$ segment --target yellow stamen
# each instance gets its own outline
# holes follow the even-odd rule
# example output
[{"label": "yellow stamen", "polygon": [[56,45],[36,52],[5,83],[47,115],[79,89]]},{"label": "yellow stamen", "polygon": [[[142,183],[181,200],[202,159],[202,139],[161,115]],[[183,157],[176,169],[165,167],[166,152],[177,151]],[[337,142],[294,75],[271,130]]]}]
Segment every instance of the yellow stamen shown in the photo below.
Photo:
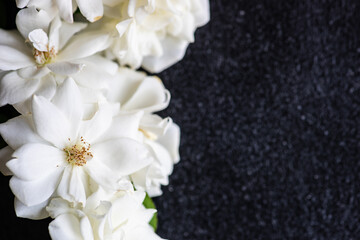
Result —
[{"label": "yellow stamen", "polygon": [[66,159],[68,163],[74,166],[84,166],[87,162],[89,160],[93,157],[92,153],[90,151],[90,144],[88,143],[81,137],[80,142],[70,147],[67,147],[63,149],[65,151],[66,155]]},{"label": "yellow stamen", "polygon": [[139,131],[143,133],[145,137],[149,139],[150,140],[157,140],[158,136],[157,138],[157,135],[151,132],[144,130],[140,128],[139,127]]}]

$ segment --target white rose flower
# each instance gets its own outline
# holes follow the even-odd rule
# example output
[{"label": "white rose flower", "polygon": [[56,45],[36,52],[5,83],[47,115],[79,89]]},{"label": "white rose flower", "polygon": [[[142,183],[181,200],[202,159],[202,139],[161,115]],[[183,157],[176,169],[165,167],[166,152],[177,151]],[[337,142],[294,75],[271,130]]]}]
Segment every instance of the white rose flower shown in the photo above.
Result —
[{"label": "white rose flower", "polygon": [[85,204],[86,198],[92,193],[92,189],[98,185],[104,188],[113,190],[133,187],[127,180],[129,175],[145,167],[151,163],[152,159],[146,147],[137,141],[140,120],[143,114],[142,112],[123,114],[118,114],[118,109],[114,104],[100,103],[98,109],[89,120],[84,120],[83,114],[84,110],[79,90],[73,80],[67,79],[60,87],[51,101],[41,97],[34,96],[32,103],[32,114],[19,116],[0,125],[0,133],[9,146],[13,150],[12,159],[5,164],[13,175],[10,181],[10,186],[17,200],[15,207],[18,216],[37,219],[44,217],[43,210],[51,197],[58,196],[72,202]]},{"label": "white rose flower", "polygon": [[127,68],[119,68],[116,74],[112,78],[108,78],[106,83],[108,87],[104,94],[105,97],[109,102],[120,103],[121,111],[132,112],[141,110],[148,113],[160,111],[166,108],[169,104],[171,96],[169,91],[165,87],[160,79],[155,76],[148,76],[143,72],[134,70]]},{"label": "white rose flower", "polygon": [[[117,71],[119,65],[97,54],[80,60],[84,67],[80,72],[71,75],[72,78],[78,86],[81,93],[82,99],[85,104],[89,104],[96,105],[99,100],[104,98],[103,93],[108,87],[107,80],[111,79]],[[16,100],[12,101],[14,108],[20,113],[24,115],[31,113],[32,95],[44,96],[47,99],[51,99],[56,92],[57,86],[61,85],[67,77],[56,74],[50,73],[40,78],[26,79],[27,83],[36,81],[40,82],[33,90],[27,89],[30,93],[34,92],[30,95],[20,95],[23,90],[21,85],[12,89],[3,89],[4,93],[10,92],[19,94]],[[0,91],[0,97],[1,95],[1,89]]]},{"label": "white rose flower", "polygon": [[[0,30],[0,51],[3,53],[0,57],[0,69],[7,72],[0,80],[0,106],[7,104],[12,104],[22,113],[26,113],[28,106],[22,106],[21,103],[29,99],[32,95],[36,94],[50,99],[55,93],[58,82],[58,76],[66,76],[76,74],[75,81],[81,85],[96,88],[102,88],[101,82],[94,83],[98,72],[102,69],[109,74],[115,73],[117,66],[116,64],[99,56],[94,56],[94,54],[105,49],[108,45],[108,36],[97,33],[82,33],[72,36],[86,27],[85,23],[76,23],[70,24],[63,22],[56,16],[52,21],[48,14],[42,10],[38,11],[32,7],[20,11],[17,16],[17,25],[20,32]],[[83,73],[79,72],[84,66],[86,71]],[[94,68],[91,64],[102,67]],[[90,75],[95,77],[87,77]]]},{"label": "white rose flower", "polygon": [[163,119],[157,115],[145,114],[140,121],[140,128],[142,141],[148,148],[154,160],[151,164],[131,175],[131,179],[136,189],[141,189],[146,191],[150,197],[160,196],[162,194],[161,185],[168,185],[169,181],[169,175],[171,175],[173,171],[173,165],[179,162],[180,158],[179,154],[180,134],[180,128],[169,118]]},{"label": "white rose flower", "polygon": [[199,0],[195,1],[191,0],[170,0],[166,1],[158,0],[149,0],[145,1],[135,0],[123,1],[118,5],[110,7],[105,7],[105,14],[106,18],[102,20],[103,28],[111,29],[116,29],[116,32],[113,43],[107,53],[109,58],[116,58],[121,65],[128,65],[134,68],[142,67],[151,72],[159,72],[172,65],[182,59],[189,43],[194,42],[194,33],[197,27],[201,26],[208,22],[209,18],[209,0]]},{"label": "white rose flower", "polygon": [[162,194],[161,185],[167,185],[169,176],[173,170],[173,165],[179,161],[179,156],[180,128],[169,118],[164,119],[151,113],[165,109],[168,105],[170,100],[170,93],[165,88],[162,82],[158,77],[152,76],[148,76],[144,73],[125,68],[120,68],[117,74],[108,83],[109,87],[105,94],[106,99],[110,102],[116,103],[120,103],[121,111],[130,112],[135,112],[141,110],[145,111],[145,115],[141,118],[139,126],[139,141],[143,142],[148,148],[154,160],[150,165],[131,175],[131,178],[136,188],[144,190],[152,197],[158,196]]},{"label": "white rose flower", "polygon": [[115,192],[109,195],[101,189],[87,199],[86,205],[82,206],[73,206],[68,202],[60,198],[53,199],[47,209],[50,215],[54,219],[49,226],[49,231],[52,239],[57,240],[69,239],[80,240],[106,240],[110,239],[123,240],[162,240],[153,230],[152,227],[148,224],[156,210],[154,209],[146,209],[142,204],[145,197],[145,193],[141,191],[127,192],[121,191]]},{"label": "white rose flower", "polygon": [[34,7],[45,10],[50,13],[55,14],[60,14],[61,18],[70,23],[74,22],[73,21],[73,14],[78,7],[82,14],[88,21],[93,22],[99,20],[103,15],[103,3],[111,6],[114,2],[118,3],[122,0],[16,0],[17,6],[19,8],[30,7]]}]

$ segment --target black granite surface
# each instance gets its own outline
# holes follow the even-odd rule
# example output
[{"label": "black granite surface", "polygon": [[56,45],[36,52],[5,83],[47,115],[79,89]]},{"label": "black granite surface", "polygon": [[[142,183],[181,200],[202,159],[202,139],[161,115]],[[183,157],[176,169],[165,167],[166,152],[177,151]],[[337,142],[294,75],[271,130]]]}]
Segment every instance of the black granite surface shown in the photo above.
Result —
[{"label": "black granite surface", "polygon": [[[182,159],[175,167],[168,186],[163,188],[164,194],[155,200],[159,213],[159,235],[171,240],[274,239],[360,239],[360,77],[360,2],[356,0],[303,0],[299,1],[279,0],[230,1],[211,0],[211,21],[196,32],[196,42],[191,44],[184,59],[159,75],[173,96],[169,107],[160,115],[170,116],[182,129],[180,154]],[[0,231],[0,239],[48,239],[47,226],[49,220],[37,221],[16,218],[13,211],[12,194],[8,187],[8,178],[1,177],[1,217],[4,221]]]}]

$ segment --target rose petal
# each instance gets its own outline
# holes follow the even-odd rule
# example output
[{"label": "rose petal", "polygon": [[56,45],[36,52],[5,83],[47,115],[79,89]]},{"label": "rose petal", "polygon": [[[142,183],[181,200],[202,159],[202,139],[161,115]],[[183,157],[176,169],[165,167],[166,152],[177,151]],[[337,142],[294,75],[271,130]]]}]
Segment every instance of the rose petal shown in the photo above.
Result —
[{"label": "rose petal", "polygon": [[76,33],[84,29],[87,25],[86,23],[82,23],[78,22],[72,23],[62,22],[61,28],[59,30],[59,49],[62,49],[72,36]]},{"label": "rose petal", "polygon": [[148,156],[149,153],[145,146],[131,139],[122,138],[120,139],[115,139],[99,143],[92,145],[92,153],[94,157],[92,161],[99,161],[110,168],[113,171],[119,175],[117,176],[124,176],[129,175],[146,166],[150,164],[153,160]]},{"label": "rose petal", "polygon": [[6,104],[13,104],[18,103],[24,101],[28,98],[35,92],[39,85],[40,79],[24,79],[20,77],[16,72],[11,72],[6,75],[0,80],[0,105],[2,106]]},{"label": "rose petal", "polygon": [[37,133],[42,137],[60,149],[62,149],[65,147],[69,140],[74,138],[74,133],[71,132],[71,126],[69,121],[61,111],[52,103],[48,100],[41,96],[33,96],[32,107],[34,123]]},{"label": "rose petal", "polygon": [[146,77],[137,88],[135,92],[132,94],[131,98],[126,101],[122,106],[122,110],[133,110],[146,109],[149,111],[159,111],[165,109],[168,105],[170,101],[170,93],[166,90],[165,90],[164,86],[159,78],[155,77]]},{"label": "rose petal", "polygon": [[6,30],[0,29],[0,45],[5,45],[16,49],[22,52],[27,52],[29,56],[32,55],[31,50],[30,48],[26,46],[24,38],[21,35],[17,30]]},{"label": "rose petal", "polygon": [[47,174],[46,177],[40,178],[36,180],[32,181],[25,181],[13,176],[10,181],[10,187],[15,196],[23,203],[28,206],[33,206],[41,203],[47,200],[54,192],[57,186],[62,172],[62,168],[59,168],[54,171]]},{"label": "rose petal", "polygon": [[185,54],[186,50],[188,46],[188,42],[183,40],[178,39],[171,37],[166,37],[161,43],[163,50],[163,55],[159,57],[154,57],[150,56],[144,57],[142,64],[143,68],[150,72],[155,73],[156,73],[160,72],[174,64],[183,58]]},{"label": "rose petal", "polygon": [[46,11],[42,10],[38,10],[34,7],[29,7],[19,11],[16,17],[16,24],[19,31],[25,39],[27,39],[30,32],[36,29],[40,29],[44,30],[44,32],[48,33],[48,27],[51,21],[51,18]]},{"label": "rose petal", "polygon": [[193,3],[194,5],[198,5],[193,13],[195,18],[195,22],[197,27],[200,27],[204,25],[209,22],[210,18],[210,11],[209,0],[200,0],[198,1],[194,1]]},{"label": "rose petal", "polygon": [[[48,74],[43,77],[42,77],[39,85],[33,95],[37,95],[45,97],[47,99],[51,99],[55,93],[56,92],[57,84],[54,79],[53,74]],[[13,105],[16,110],[20,113],[24,115],[33,113],[32,112],[31,107],[32,103],[32,99],[30,96],[25,102],[21,102]]]},{"label": "rose petal", "polygon": [[43,219],[48,217],[49,215],[45,208],[48,204],[49,201],[47,200],[39,204],[32,206],[27,206],[20,201],[18,200],[20,199],[15,198],[15,200],[14,205],[17,217],[26,218],[34,220],[38,220]]},{"label": "rose petal", "polygon": [[111,123],[111,124],[106,131],[100,137],[96,139],[96,142],[100,142],[123,137],[133,139],[137,139],[140,120],[143,116],[143,112],[134,112],[136,113],[129,114],[125,114],[114,117]]},{"label": "rose petal", "polygon": [[2,124],[0,124],[0,133],[3,138],[8,145],[13,149],[17,149],[23,145],[30,143],[45,143],[45,141],[37,135],[32,127],[29,117],[25,116],[26,115],[23,115],[13,118]]},{"label": "rose petal", "polygon": [[84,64],[76,64],[68,62],[57,62],[55,63],[47,64],[47,66],[53,73],[61,75],[66,76],[77,73],[77,72],[81,71],[84,66]]},{"label": "rose petal", "polygon": [[43,177],[49,173],[55,171],[59,168],[63,166],[66,158],[65,152],[54,147],[48,145],[35,143],[30,143],[24,145],[15,151],[13,154],[14,159],[10,160],[6,165],[13,173],[17,177],[23,180],[30,181],[38,179]]},{"label": "rose petal", "polygon": [[26,52],[23,52],[17,49],[4,45],[0,45],[0,53],[1,51],[0,60],[0,69],[6,71],[10,70],[14,70],[35,65],[35,63],[33,57]]},{"label": "rose petal", "polygon": [[60,33],[60,29],[62,25],[61,21],[59,16],[55,16],[50,25],[49,32],[49,43],[48,47],[50,51],[52,48],[57,52],[59,51]]},{"label": "rose petal", "polygon": [[0,170],[3,175],[8,176],[13,175],[13,174],[6,165],[7,162],[12,159],[12,155],[14,151],[11,147],[7,146],[1,149],[0,150]]},{"label": "rose petal", "polygon": [[64,199],[69,201],[70,202],[79,202],[85,205],[86,201],[86,188],[88,184],[85,180],[84,174],[84,170],[83,168],[70,165],[68,165],[65,169],[59,185],[57,190],[57,194]]},{"label": "rose petal", "polygon": [[59,10],[59,13],[62,19],[64,19],[66,22],[73,23],[73,5],[72,0],[56,0],[56,3]]},{"label": "rose petal", "polygon": [[16,4],[18,8],[22,8],[26,7],[30,0],[16,0]]},{"label": "rose petal", "polygon": [[66,61],[83,58],[90,56],[105,49],[109,46],[110,42],[109,35],[101,33],[93,32],[85,32],[87,33],[82,33],[73,38],[69,42],[61,52],[57,55],[57,61]]},{"label": "rose petal", "polygon": [[[50,72],[50,70],[46,67],[31,66],[29,67],[23,68],[18,70],[17,72],[20,77],[25,79],[34,78],[41,78]],[[27,80],[30,81],[32,80]]]},{"label": "rose petal", "polygon": [[108,129],[112,122],[112,119],[114,115],[114,110],[110,105],[106,104],[99,106],[98,110],[95,114],[90,120],[84,121],[80,127],[80,130],[79,135],[83,137],[86,141],[92,143],[96,142],[96,139],[100,136]]},{"label": "rose petal", "polygon": [[[80,225],[80,220],[72,214],[64,214],[59,216],[49,224],[49,231],[50,235],[53,240],[62,240],[66,239],[77,240],[84,240],[84,238],[82,237]],[[92,229],[90,223],[87,224],[83,224],[87,227],[86,231],[90,233],[88,234],[92,234]],[[94,238],[90,238],[89,240],[93,239]]]},{"label": "rose petal", "polygon": [[67,78],[61,86],[59,86],[54,97],[53,97],[52,101],[65,115],[71,124],[72,129],[71,130],[76,136],[81,121],[83,116],[83,105],[80,91],[75,83],[72,78]]},{"label": "rose petal", "polygon": [[99,20],[103,15],[103,5],[102,0],[76,0],[76,1],[83,16],[85,16],[88,21],[93,22]]},{"label": "rose petal", "polygon": [[172,123],[172,124],[167,130],[165,134],[157,139],[157,142],[163,145],[168,151],[172,157],[174,165],[180,161],[179,149],[180,141],[180,129],[178,125],[174,123]]},{"label": "rose petal", "polygon": [[40,51],[48,51],[48,47],[49,39],[47,35],[44,31],[43,29],[35,29],[29,33],[28,38],[35,48]]}]

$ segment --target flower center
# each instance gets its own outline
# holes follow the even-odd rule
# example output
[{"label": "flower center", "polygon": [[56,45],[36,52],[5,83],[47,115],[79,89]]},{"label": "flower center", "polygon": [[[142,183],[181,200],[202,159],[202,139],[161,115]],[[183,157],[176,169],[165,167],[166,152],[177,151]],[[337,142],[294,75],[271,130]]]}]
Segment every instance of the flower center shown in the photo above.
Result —
[{"label": "flower center", "polygon": [[47,51],[39,51],[38,49],[34,48],[33,50],[33,54],[35,61],[38,66],[43,66],[51,62],[56,56],[56,52],[53,46],[52,48]]},{"label": "flower center", "polygon": [[70,147],[67,147],[63,149],[65,151],[66,155],[66,159],[68,163],[74,166],[83,166],[86,164],[88,160],[92,159],[93,155],[90,151],[90,144],[88,143],[81,136],[80,142]]}]

